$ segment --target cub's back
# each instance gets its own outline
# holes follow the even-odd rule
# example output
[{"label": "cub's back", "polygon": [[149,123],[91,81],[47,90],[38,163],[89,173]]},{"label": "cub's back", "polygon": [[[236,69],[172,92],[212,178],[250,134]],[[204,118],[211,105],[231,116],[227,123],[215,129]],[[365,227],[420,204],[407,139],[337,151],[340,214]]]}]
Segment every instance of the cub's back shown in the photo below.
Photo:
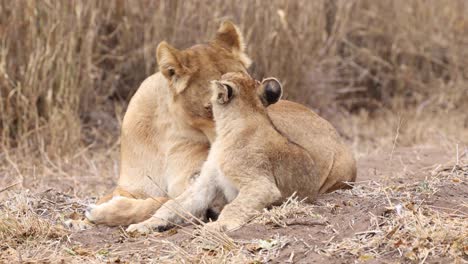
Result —
[{"label": "cub's back", "polygon": [[274,177],[277,186],[281,192],[283,198],[286,199],[294,193],[301,199],[308,198],[307,201],[310,202],[316,198],[319,188],[319,175],[314,162],[312,158],[306,150],[292,142],[288,141],[284,146],[277,145],[277,155],[273,155],[269,157],[271,164]]},{"label": "cub's back", "polygon": [[[280,100],[279,102],[267,108],[269,116],[277,130],[291,141],[305,149],[314,161],[320,176],[320,186],[323,187],[326,181],[338,182],[345,181],[354,181],[356,176],[356,163],[350,149],[345,145],[332,125],[328,122],[306,107],[296,103],[284,100]],[[319,190],[321,193],[326,192],[327,188]]]}]

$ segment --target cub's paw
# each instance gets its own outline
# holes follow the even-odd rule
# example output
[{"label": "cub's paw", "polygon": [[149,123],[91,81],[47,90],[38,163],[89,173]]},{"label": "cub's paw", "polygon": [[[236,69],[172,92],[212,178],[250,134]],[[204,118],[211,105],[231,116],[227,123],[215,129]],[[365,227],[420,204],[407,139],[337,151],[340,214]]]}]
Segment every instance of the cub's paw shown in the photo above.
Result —
[{"label": "cub's paw", "polygon": [[144,234],[148,234],[154,232],[152,231],[162,232],[167,230],[171,228],[172,227],[170,224],[163,220],[157,219],[150,219],[143,222],[135,224],[130,225],[126,230],[126,232],[131,233]]}]

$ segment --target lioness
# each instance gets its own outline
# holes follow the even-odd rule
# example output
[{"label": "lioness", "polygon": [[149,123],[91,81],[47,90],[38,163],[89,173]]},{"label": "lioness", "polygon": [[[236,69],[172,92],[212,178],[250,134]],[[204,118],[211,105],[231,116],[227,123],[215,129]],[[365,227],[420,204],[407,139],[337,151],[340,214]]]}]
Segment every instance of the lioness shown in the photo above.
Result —
[{"label": "lioness", "polygon": [[151,228],[164,229],[171,225],[180,223],[183,219],[180,212],[188,212],[187,217],[194,215],[198,216],[207,209],[214,199],[218,190],[223,193],[229,203],[222,211],[217,221],[208,225],[219,230],[230,230],[240,226],[249,220],[251,216],[273,203],[282,201],[296,192],[299,197],[313,201],[318,194],[319,186],[319,176],[310,154],[302,147],[291,141],[277,130],[270,119],[267,112],[266,107],[277,102],[282,94],[282,86],[275,78],[269,78],[260,83],[243,73],[229,73],[222,76],[221,81],[215,81],[213,85],[212,107],[216,126],[216,138],[211,147],[207,160],[204,164],[199,178],[181,195],[174,200],[167,202],[165,206],[159,209],[153,217],[140,224],[130,225],[127,231],[149,232]]},{"label": "lioness", "polygon": [[[120,177],[116,189],[110,194],[100,199],[96,206],[91,206],[86,214],[88,220],[97,224],[116,225],[127,225],[140,222],[148,218],[169,198],[175,198],[185,191],[199,171],[207,157],[209,148],[215,137],[215,131],[210,100],[210,82],[229,72],[245,72],[251,61],[245,53],[244,43],[240,32],[235,25],[224,21],[212,40],[205,44],[197,45],[185,50],[179,50],[164,42],[160,43],[156,53],[160,71],[144,81],[130,102],[122,124],[121,143]],[[298,104],[282,100],[266,109],[270,118],[277,129],[290,140],[308,151],[315,163],[319,176],[319,194],[348,186],[344,181],[354,181],[356,174],[355,162],[351,153],[339,138],[334,128],[327,122],[305,107]]]}]

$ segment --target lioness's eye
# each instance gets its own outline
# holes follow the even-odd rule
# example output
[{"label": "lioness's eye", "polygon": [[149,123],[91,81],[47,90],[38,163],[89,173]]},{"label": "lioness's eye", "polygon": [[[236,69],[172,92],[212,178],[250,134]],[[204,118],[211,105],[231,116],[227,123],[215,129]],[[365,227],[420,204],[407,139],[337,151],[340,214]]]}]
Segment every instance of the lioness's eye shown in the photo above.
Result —
[{"label": "lioness's eye", "polygon": [[168,70],[169,77],[170,76],[171,77],[175,75],[175,70],[171,68]]}]

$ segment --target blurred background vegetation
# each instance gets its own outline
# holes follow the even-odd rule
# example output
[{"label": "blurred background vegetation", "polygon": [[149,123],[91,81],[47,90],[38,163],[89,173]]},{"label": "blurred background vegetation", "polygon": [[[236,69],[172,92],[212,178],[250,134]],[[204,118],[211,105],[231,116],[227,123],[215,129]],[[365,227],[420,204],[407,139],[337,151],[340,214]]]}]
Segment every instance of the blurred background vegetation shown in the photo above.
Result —
[{"label": "blurred background vegetation", "polygon": [[185,48],[211,38],[222,20],[230,19],[238,24],[244,34],[248,51],[254,62],[250,70],[255,77],[277,76],[285,83],[286,98],[306,104],[331,120],[347,139],[359,145],[359,138],[378,138],[377,130],[393,138],[398,127],[399,133],[412,135],[402,139],[407,144],[425,139],[429,130],[438,135],[444,130],[467,142],[468,115],[468,2],[464,0],[404,0],[384,1],[362,0],[319,0],[227,1],[221,0],[177,1],[122,0],[108,1],[19,1],[0,0],[0,145],[3,150],[26,150],[30,153],[49,153],[53,156],[65,154],[85,146],[109,146],[117,143],[120,125],[127,103],[142,81],[156,71],[155,47],[163,39],[179,48]]}]

